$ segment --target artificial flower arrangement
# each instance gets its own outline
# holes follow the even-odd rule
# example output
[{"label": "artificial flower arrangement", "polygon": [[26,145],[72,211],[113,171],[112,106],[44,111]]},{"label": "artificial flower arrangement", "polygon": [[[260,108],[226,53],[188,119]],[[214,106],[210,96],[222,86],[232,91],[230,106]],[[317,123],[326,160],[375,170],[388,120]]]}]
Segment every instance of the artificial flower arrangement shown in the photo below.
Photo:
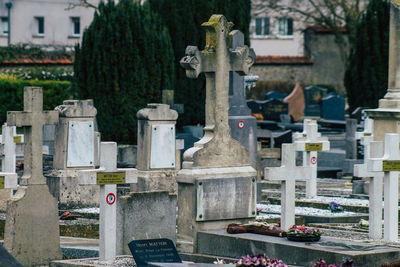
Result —
[{"label": "artificial flower arrangement", "polygon": [[316,241],[320,240],[321,234],[322,236],[322,231],[316,228],[306,228],[304,224],[300,226],[298,226],[294,225],[290,227],[288,233],[287,231],[287,236],[288,240],[294,241],[307,242]]},{"label": "artificial flower arrangement", "polygon": [[254,256],[247,255],[242,257],[237,261],[236,266],[237,267],[252,266],[257,266],[278,267],[285,267],[289,266],[286,264],[281,260],[268,258],[266,255],[259,254],[257,255],[252,255]]},{"label": "artificial flower arrangement", "polygon": [[344,212],[344,211],[343,207],[339,204],[335,202],[334,203],[333,201],[329,203],[329,205],[328,209],[333,213],[337,213]]},{"label": "artificial flower arrangement", "polygon": [[352,259],[348,258],[347,259],[343,259],[343,263],[339,265],[333,264],[327,264],[325,260],[324,259],[320,259],[315,263],[313,267],[354,267],[354,261]]}]

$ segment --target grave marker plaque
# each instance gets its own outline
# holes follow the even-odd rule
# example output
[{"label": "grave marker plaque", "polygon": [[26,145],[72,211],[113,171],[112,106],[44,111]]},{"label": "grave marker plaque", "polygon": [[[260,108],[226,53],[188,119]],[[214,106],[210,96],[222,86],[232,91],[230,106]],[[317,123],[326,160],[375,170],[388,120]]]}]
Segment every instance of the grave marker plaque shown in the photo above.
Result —
[{"label": "grave marker plaque", "polygon": [[94,166],[94,144],[93,121],[69,121],[68,132],[67,160],[67,167],[90,167]]},{"label": "grave marker plaque", "polygon": [[147,266],[149,262],[155,262],[176,263],[180,263],[182,262],[172,241],[169,239],[161,239],[137,240],[131,241],[128,245],[130,250],[138,267]]},{"label": "grave marker plaque", "polygon": [[160,124],[158,125],[152,125],[151,145],[150,164],[150,169],[169,168],[175,168],[175,124]]}]

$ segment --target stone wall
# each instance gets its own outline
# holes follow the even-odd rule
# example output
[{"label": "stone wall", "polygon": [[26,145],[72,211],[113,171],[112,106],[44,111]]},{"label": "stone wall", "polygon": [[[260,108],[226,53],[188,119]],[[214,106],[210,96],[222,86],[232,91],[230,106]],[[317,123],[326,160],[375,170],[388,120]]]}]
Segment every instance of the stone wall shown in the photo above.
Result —
[{"label": "stone wall", "polygon": [[286,62],[280,63],[276,60],[270,63],[266,62],[261,64],[256,62],[256,64],[252,67],[251,72],[259,76],[259,81],[275,82],[278,81],[293,82],[291,83],[299,82],[303,85],[330,85],[334,86],[337,92],[344,96],[345,94],[345,90],[343,81],[345,70],[345,64],[342,58],[338,47],[335,41],[333,34],[316,32],[311,28],[305,31],[305,42],[304,46],[305,52],[305,56],[311,60],[312,64],[308,64],[300,62],[297,62],[295,57],[291,63]]}]

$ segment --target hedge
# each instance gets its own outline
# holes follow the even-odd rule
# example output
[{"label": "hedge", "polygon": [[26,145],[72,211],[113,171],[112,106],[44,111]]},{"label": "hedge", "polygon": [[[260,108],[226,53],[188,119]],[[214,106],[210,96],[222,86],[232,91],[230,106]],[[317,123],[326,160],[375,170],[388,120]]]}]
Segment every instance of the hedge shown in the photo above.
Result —
[{"label": "hedge", "polygon": [[2,124],[6,122],[7,116],[7,111],[23,111],[23,88],[27,86],[43,87],[43,100],[44,110],[53,110],[56,106],[61,105],[63,101],[71,98],[71,83],[64,81],[49,81],[27,80],[20,80],[0,79],[0,123]]}]

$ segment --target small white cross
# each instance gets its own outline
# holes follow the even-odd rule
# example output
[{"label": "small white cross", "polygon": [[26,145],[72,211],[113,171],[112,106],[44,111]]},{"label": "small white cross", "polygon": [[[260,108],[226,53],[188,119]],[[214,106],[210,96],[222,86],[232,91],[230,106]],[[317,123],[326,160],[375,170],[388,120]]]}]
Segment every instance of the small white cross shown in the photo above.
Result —
[{"label": "small white cross", "polygon": [[114,142],[101,142],[100,153],[100,169],[85,170],[79,171],[79,183],[82,185],[91,185],[96,184],[100,185],[100,243],[99,256],[100,260],[114,260],[116,256],[116,221],[117,189],[116,184],[129,184],[137,182],[137,169],[132,168],[128,169],[117,169],[117,144]]},{"label": "small white cross", "polygon": [[295,180],[307,180],[311,175],[311,171],[312,171],[310,166],[296,166],[296,153],[294,144],[282,144],[282,163],[281,167],[265,168],[264,173],[265,179],[275,181],[281,181],[281,226],[282,230],[287,231],[295,222]]},{"label": "small white cross", "polygon": [[389,133],[385,134],[384,149],[384,155],[380,158],[371,158],[367,160],[367,170],[370,172],[384,172],[384,240],[391,241],[397,241],[398,237],[398,183],[400,167],[399,138],[398,134]]},{"label": "small white cross", "polygon": [[310,178],[306,182],[306,197],[309,198],[315,197],[317,194],[317,171],[318,151],[328,151],[330,148],[330,143],[326,137],[322,137],[318,130],[318,126],[316,120],[309,119],[305,119],[303,125],[303,133],[295,133],[294,136],[296,151],[303,151],[303,166],[309,166],[312,170]]},{"label": "small white cross", "polygon": [[367,164],[367,160],[370,158],[381,158],[383,155],[383,142],[377,141],[373,141],[368,143],[370,154],[364,154],[364,164],[358,164],[354,165],[354,176],[358,177],[362,177],[369,178],[369,237],[372,239],[377,240],[382,238],[382,194],[383,172],[372,172],[368,171]]}]

